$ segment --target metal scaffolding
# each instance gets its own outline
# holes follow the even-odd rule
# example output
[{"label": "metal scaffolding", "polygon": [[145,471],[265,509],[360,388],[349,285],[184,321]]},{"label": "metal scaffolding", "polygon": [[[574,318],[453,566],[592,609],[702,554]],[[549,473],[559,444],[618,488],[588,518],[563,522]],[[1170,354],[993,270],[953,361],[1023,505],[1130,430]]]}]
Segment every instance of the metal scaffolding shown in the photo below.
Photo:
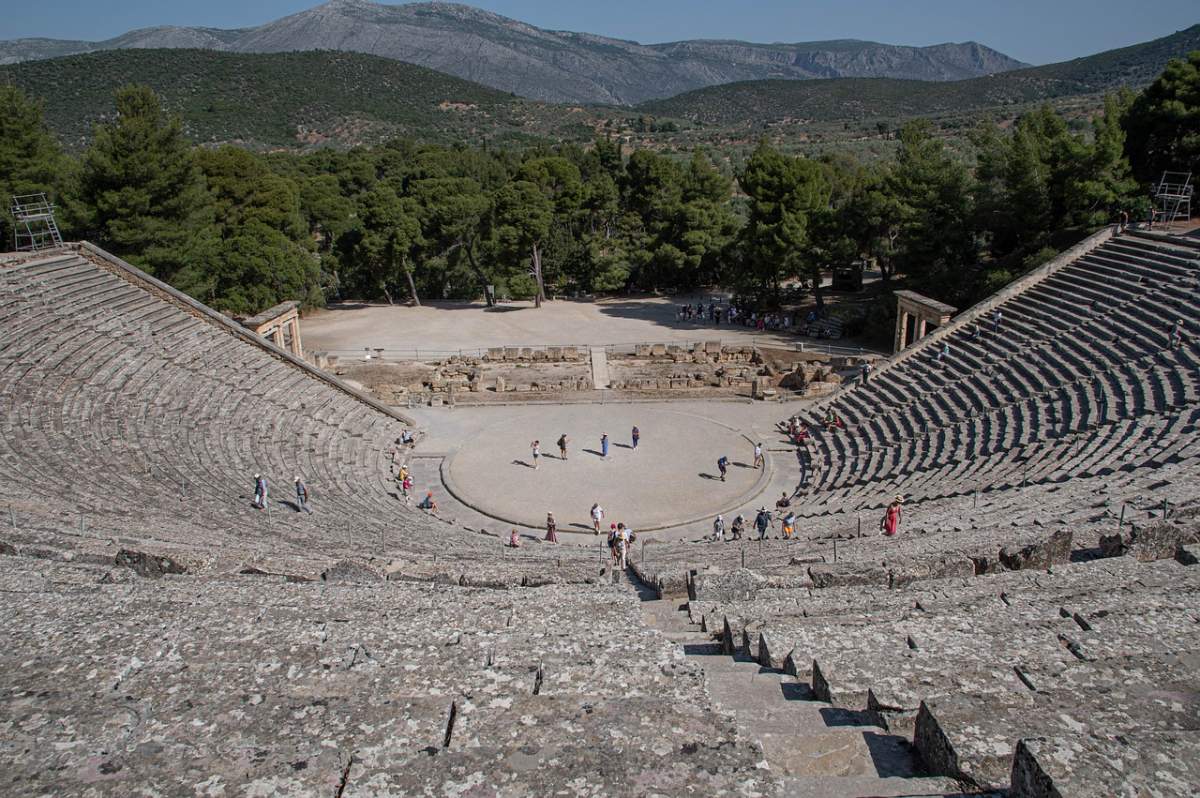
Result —
[{"label": "metal scaffolding", "polygon": [[1191,172],[1175,172],[1165,171],[1154,189],[1154,208],[1152,213],[1151,228],[1160,223],[1167,231],[1176,223],[1187,223],[1191,216],[1191,200],[1194,187],[1191,182],[1192,176]]},{"label": "metal scaffolding", "polygon": [[34,251],[61,246],[63,241],[54,217],[55,207],[43,193],[11,196],[11,212],[13,219],[14,251]]}]

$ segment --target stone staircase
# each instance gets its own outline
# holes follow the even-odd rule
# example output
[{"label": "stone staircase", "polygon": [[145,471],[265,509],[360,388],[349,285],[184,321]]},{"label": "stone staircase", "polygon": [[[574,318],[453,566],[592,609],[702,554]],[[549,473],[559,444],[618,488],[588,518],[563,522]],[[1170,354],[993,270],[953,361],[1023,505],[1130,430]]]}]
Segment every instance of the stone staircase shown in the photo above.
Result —
[{"label": "stone staircase", "polygon": [[592,374],[593,388],[597,390],[605,390],[609,389],[611,384],[606,351],[603,347],[592,347],[590,350],[590,359],[592,370]]},{"label": "stone staircase", "polygon": [[952,779],[924,776],[909,741],[873,724],[859,713],[816,700],[809,686],[776,669],[766,668],[744,654],[726,655],[718,642],[690,622],[679,600],[654,600],[652,592],[635,584],[643,598],[643,621],[682,647],[685,656],[704,670],[706,687],[716,708],[732,716],[740,736],[760,743],[769,771],[782,782],[782,795],[801,795],[816,798],[848,798],[872,796],[942,796],[963,794],[962,786]]}]

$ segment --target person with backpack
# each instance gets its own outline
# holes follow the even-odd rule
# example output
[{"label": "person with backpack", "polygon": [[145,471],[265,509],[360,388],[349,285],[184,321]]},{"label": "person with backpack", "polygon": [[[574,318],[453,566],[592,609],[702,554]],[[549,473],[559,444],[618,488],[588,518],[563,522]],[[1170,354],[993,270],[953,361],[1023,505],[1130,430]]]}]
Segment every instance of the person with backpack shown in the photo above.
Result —
[{"label": "person with backpack", "polygon": [[713,542],[724,542],[725,536],[725,522],[722,515],[718,514],[714,520],[713,525]]},{"label": "person with backpack", "polygon": [[308,504],[308,492],[305,484],[299,476],[296,476],[294,480],[296,495],[297,512],[302,511],[311,515],[312,511]]},{"label": "person with backpack", "polygon": [[560,460],[567,461],[567,452],[568,438],[564,432],[557,441],[557,445],[560,451]]},{"label": "person with backpack", "polygon": [[745,523],[745,519],[742,514],[738,514],[734,519],[731,526],[731,539],[735,541],[741,539],[744,531]]},{"label": "person with backpack", "polygon": [[761,506],[755,518],[754,524],[758,531],[759,535],[759,540],[764,540],[767,536],[767,531],[771,524],[771,515],[765,506]]},{"label": "person with backpack", "polygon": [[720,474],[720,480],[725,483],[726,480],[727,472],[729,461],[727,457],[723,455],[718,459],[717,464]]},{"label": "person with backpack", "polygon": [[255,483],[254,486],[254,497],[252,505],[258,509],[264,509],[268,493],[267,480],[257,472],[254,476]]}]

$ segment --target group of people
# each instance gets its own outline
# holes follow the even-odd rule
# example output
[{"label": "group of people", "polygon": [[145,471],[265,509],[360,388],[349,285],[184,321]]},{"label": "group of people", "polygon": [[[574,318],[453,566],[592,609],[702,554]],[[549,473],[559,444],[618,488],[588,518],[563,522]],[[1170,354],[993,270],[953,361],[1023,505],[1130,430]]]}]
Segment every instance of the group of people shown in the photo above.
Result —
[{"label": "group of people", "polygon": [[[252,506],[260,510],[266,509],[269,492],[267,479],[260,473],[255,473]],[[294,480],[295,501],[292,505],[296,512],[304,512],[309,514],[313,512],[309,505],[309,495],[307,487],[301,477],[297,475]]]},{"label": "group of people", "polygon": [[[535,439],[530,444],[532,463],[531,467],[536,470],[539,468],[540,460],[544,456],[539,439]],[[559,450],[559,459],[567,462],[570,440],[566,433],[562,433],[556,441],[556,445]],[[610,441],[607,433],[602,433],[599,442],[600,454],[603,459],[608,459],[610,451]],[[630,434],[631,443],[630,448],[636,452],[639,446],[641,435],[639,427],[634,425]]]},{"label": "group of people", "polygon": [[792,315],[784,313],[759,313],[755,311],[747,312],[733,304],[726,306],[710,300],[710,303],[683,304],[677,311],[677,319],[681,321],[695,321],[703,323],[738,325],[759,330],[786,331],[793,326]]}]

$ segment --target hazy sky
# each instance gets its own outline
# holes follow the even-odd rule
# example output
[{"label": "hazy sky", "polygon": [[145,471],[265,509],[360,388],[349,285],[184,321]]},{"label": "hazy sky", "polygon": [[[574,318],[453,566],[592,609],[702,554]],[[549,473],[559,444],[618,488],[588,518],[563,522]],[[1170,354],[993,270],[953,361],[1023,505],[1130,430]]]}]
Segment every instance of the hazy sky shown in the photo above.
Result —
[{"label": "hazy sky", "polygon": [[[1035,65],[1064,60],[1156,38],[1200,22],[1200,4],[1195,0],[1156,0],[1144,5],[1114,0],[666,0],[477,0],[474,5],[545,28],[591,32],[649,43],[692,38],[733,38],[764,42],[853,38],[912,45],[975,40]],[[112,37],[133,28],[167,24],[230,28],[254,26],[317,4],[311,0],[78,0],[0,0],[0,39],[34,36],[94,40]]]}]

